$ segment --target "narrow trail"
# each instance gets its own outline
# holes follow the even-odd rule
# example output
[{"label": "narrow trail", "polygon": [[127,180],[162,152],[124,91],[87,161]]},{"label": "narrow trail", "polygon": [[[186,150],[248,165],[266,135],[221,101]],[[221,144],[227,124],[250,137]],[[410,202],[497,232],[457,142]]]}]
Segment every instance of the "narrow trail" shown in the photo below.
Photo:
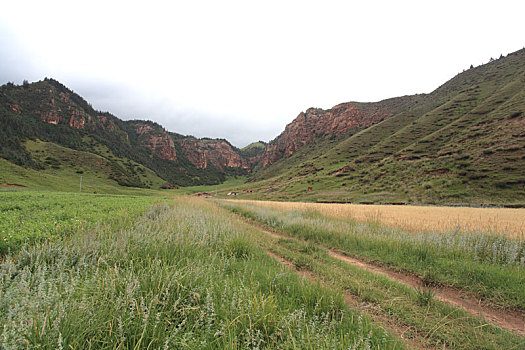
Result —
[{"label": "narrow trail", "polygon": [[[473,315],[482,317],[487,321],[495,325],[513,332],[521,336],[525,336],[525,318],[523,314],[516,311],[496,309],[482,304],[480,300],[460,290],[449,287],[441,286],[437,287],[432,287],[436,298],[441,301],[460,308]],[[421,279],[411,274],[395,271],[376,265],[371,264],[348,256],[332,250],[329,251],[330,256],[353,265],[381,274],[415,289],[428,288]]]},{"label": "narrow trail", "polygon": [[[495,308],[482,304],[480,300],[468,293],[454,288],[444,286],[432,287],[436,298],[441,301],[462,309],[474,316],[482,316],[486,321],[512,332],[520,336],[525,336],[525,315],[521,312],[510,310],[504,310]],[[364,269],[378,273],[391,279],[416,289],[427,288],[425,284],[419,277],[405,272],[395,271],[382,266],[370,263],[356,257],[351,257],[333,249],[328,249],[329,255],[334,258]],[[275,238],[282,238],[289,239],[294,237],[275,232],[250,222],[250,224],[259,230]]]},{"label": "narrow trail", "polygon": [[[370,305],[362,302],[352,294],[346,293],[344,296],[345,303],[353,309],[363,312],[373,319],[373,321],[380,325],[388,332],[396,335],[413,349],[431,349],[435,348],[424,344],[424,337],[418,336],[415,338],[406,338],[405,334],[415,332],[412,328],[394,323],[391,319],[373,311]],[[271,251],[267,250],[266,253],[278,262],[291,270],[298,275],[313,282],[322,284],[324,283],[309,270],[300,270],[290,261],[276,254]],[[264,230],[265,233],[272,234],[268,231]]]}]

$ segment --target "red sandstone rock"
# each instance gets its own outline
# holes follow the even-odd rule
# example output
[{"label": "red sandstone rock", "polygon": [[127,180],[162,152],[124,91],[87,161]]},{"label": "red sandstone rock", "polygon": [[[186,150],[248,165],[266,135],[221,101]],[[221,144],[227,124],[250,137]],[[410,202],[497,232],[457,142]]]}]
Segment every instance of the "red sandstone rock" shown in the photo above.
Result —
[{"label": "red sandstone rock", "polygon": [[146,124],[141,123],[136,125],[136,130],[140,137],[140,143],[144,146],[148,148],[156,154],[161,158],[169,160],[175,161],[177,158],[174,141],[167,131],[161,128],[153,128],[153,126]]},{"label": "red sandstone rock", "polygon": [[273,163],[279,159],[290,156],[298,150],[319,137],[325,136],[338,135],[354,130],[372,125],[394,114],[394,112],[378,104],[364,104],[351,102],[338,105],[329,110],[311,108],[306,111],[299,114],[294,121],[287,125],[284,131],[274,140],[267,145],[264,153],[263,162],[263,167]]},{"label": "red sandstone rock", "polygon": [[196,166],[202,168],[207,168],[211,164],[223,172],[225,167],[238,167],[246,169],[249,169],[249,165],[247,161],[242,158],[232,147],[229,143],[223,140],[205,140],[190,138],[180,140],[182,151],[185,157]]},{"label": "red sandstone rock", "polygon": [[17,104],[8,104],[9,108],[10,108],[18,115],[22,114],[21,113],[20,108]]},{"label": "red sandstone rock", "polygon": [[69,123],[70,127],[77,129],[84,129],[85,125],[85,118],[81,114],[78,110],[74,110],[70,118],[70,119]]},{"label": "red sandstone rock", "polygon": [[61,121],[61,117],[58,114],[57,110],[53,110],[45,112],[40,112],[41,120],[48,123],[56,125]]}]

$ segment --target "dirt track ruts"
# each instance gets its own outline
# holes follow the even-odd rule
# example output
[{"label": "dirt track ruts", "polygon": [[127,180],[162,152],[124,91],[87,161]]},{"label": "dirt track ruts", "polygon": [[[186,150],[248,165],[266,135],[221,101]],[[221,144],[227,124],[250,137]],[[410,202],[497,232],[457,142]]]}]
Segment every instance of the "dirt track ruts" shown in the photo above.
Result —
[{"label": "dirt track ruts", "polygon": [[[498,309],[482,304],[480,300],[470,294],[455,288],[441,286],[431,287],[435,293],[435,297],[441,301],[460,308],[473,315],[482,317],[487,321],[502,328],[510,331],[520,336],[525,336],[525,315],[518,311]],[[334,258],[365,269],[378,273],[398,282],[402,283],[416,289],[426,288],[425,283],[418,277],[409,273],[397,271],[365,261],[356,257],[351,257],[335,250],[329,248],[329,254]],[[275,238],[294,238],[294,237],[271,231],[263,227],[249,223],[258,229]]]},{"label": "dirt track ruts", "polygon": [[[387,331],[398,336],[406,343],[415,349],[426,349],[435,348],[432,346],[426,346],[422,337],[406,338],[403,334],[414,330],[408,327],[393,323],[390,319],[378,313],[370,312],[366,312],[367,315],[371,317],[374,321],[380,325]],[[313,282],[318,282],[322,284],[322,281],[314,276],[313,272],[306,270],[300,270],[290,261],[276,254],[271,251],[267,251],[267,254],[280,263],[293,271],[297,274]],[[361,302],[352,294],[346,293],[344,297],[346,304],[354,309],[362,311],[361,310],[368,305],[365,305]],[[269,233],[265,229],[264,232]]]}]

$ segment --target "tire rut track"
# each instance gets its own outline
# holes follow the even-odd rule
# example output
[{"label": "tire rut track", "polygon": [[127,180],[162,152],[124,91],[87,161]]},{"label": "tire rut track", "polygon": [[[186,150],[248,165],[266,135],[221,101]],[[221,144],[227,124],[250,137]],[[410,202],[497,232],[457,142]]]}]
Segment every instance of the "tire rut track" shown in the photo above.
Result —
[{"label": "tire rut track", "polygon": [[[389,318],[383,315],[378,312],[374,312],[370,304],[363,303],[355,296],[349,293],[345,293],[344,296],[345,303],[352,308],[369,316],[373,321],[379,325],[389,333],[397,335],[401,340],[414,349],[434,349],[434,346],[426,345],[424,341],[424,337],[418,334],[416,330],[412,327],[401,325],[394,322]],[[323,281],[317,277],[309,270],[299,269],[290,261],[269,250],[265,250],[267,254],[282,265],[285,266],[301,277],[318,284],[324,285]],[[407,333],[416,333],[416,338],[407,338],[403,335]],[[265,229],[264,233],[269,233]]]},{"label": "tire rut track", "polygon": [[[489,323],[512,332],[522,337],[525,337],[525,314],[519,311],[499,309],[485,305],[477,298],[462,290],[444,286],[437,286],[432,288],[435,293],[435,297],[441,301],[462,309],[471,315],[483,317]],[[409,273],[397,271],[375,264],[365,261],[356,257],[351,257],[337,250],[332,249],[328,249],[329,255],[334,258],[359,267],[382,275],[415,289],[427,288],[427,285],[418,277]],[[259,225],[249,222],[250,225],[267,234],[275,238],[282,239],[297,239],[295,237],[271,231]]]}]

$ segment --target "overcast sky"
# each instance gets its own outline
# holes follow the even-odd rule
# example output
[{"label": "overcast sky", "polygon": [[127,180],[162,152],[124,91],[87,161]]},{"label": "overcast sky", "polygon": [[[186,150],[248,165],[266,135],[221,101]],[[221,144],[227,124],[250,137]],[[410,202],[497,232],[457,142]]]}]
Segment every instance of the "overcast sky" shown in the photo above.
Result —
[{"label": "overcast sky", "polygon": [[55,78],[82,96],[98,110],[108,111],[123,119],[148,119],[158,122],[171,131],[198,136],[226,138],[239,148],[253,141],[273,139],[302,111],[310,107],[329,108],[341,102],[356,101],[375,101],[401,95],[430,92],[462,70],[523,48],[525,44],[524,16],[525,1],[291,1],[83,1],[18,1],[3,1],[0,13],[0,83],[41,80],[45,77]]}]

